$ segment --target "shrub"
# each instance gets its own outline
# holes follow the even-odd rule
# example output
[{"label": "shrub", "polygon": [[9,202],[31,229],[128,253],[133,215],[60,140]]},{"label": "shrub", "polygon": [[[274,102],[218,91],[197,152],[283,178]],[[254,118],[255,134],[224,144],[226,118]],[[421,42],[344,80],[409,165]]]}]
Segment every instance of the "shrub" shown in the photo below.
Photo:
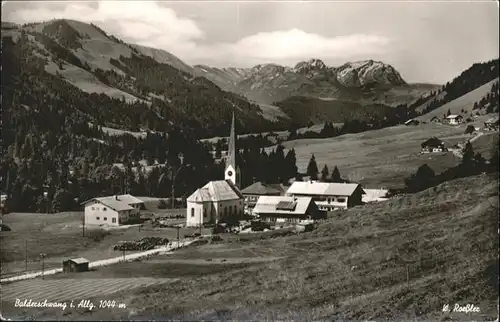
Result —
[{"label": "shrub", "polygon": [[158,209],[166,209],[167,207],[167,202],[163,199],[161,199],[159,200]]}]

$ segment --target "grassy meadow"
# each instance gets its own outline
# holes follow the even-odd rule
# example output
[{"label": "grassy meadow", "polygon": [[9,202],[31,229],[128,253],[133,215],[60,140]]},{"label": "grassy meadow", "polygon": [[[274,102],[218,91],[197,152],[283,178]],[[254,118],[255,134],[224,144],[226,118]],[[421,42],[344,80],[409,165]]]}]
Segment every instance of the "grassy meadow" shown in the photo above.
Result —
[{"label": "grassy meadow", "polygon": [[[95,320],[118,319],[176,319],[201,320],[222,319],[245,320],[336,320],[340,319],[353,320],[493,320],[497,317],[498,294],[498,237],[497,232],[498,214],[498,186],[497,175],[481,175],[448,182],[413,195],[407,195],[384,202],[360,206],[341,212],[321,223],[315,231],[286,237],[256,236],[247,239],[242,236],[225,236],[222,243],[191,246],[168,255],[155,257],[141,262],[126,263],[100,268],[96,271],[70,275],[91,282],[112,277],[140,280],[146,276],[158,278],[158,285],[120,290],[104,297],[127,305],[127,309],[72,310],[48,309],[25,309],[25,316],[39,319],[91,319]],[[455,303],[462,305],[473,304],[481,309],[480,313],[443,313],[442,308],[446,303],[453,307]],[[12,301],[4,301],[2,305],[5,316],[13,316],[20,311],[12,306]],[[65,279],[65,275],[55,275],[45,283],[60,279]],[[80,299],[78,292],[73,295],[67,292],[68,299]],[[160,281],[168,278],[178,278],[167,285]],[[104,296],[95,296],[92,301],[102,300]]]},{"label": "grassy meadow", "polygon": [[[362,183],[368,188],[392,188],[399,187],[404,184],[404,178],[414,173],[420,165],[427,163],[437,174],[457,164],[462,160],[451,152],[435,154],[420,154],[421,143],[433,136],[440,138],[448,148],[458,143],[463,143],[475,135],[464,134],[467,123],[459,126],[451,126],[439,124],[422,124],[417,126],[408,126],[402,125],[354,134],[348,134],[333,138],[319,139],[303,139],[284,142],[285,152],[291,148],[295,149],[299,171],[305,173],[312,154],[314,154],[320,172],[325,164],[332,170],[334,166],[338,167],[342,176],[352,181]],[[471,144],[477,151],[489,156],[495,140],[498,140],[498,133],[487,132],[479,139]],[[472,124],[479,127],[490,116],[478,117]],[[276,148],[271,146],[267,151]]]},{"label": "grassy meadow", "polygon": [[[121,252],[113,251],[113,246],[122,241],[132,241],[147,237],[159,237],[168,238],[173,241],[177,239],[177,230],[172,228],[153,228],[149,222],[139,229],[137,226],[128,228],[105,230],[86,226],[84,237],[82,230],[82,212],[67,213],[47,214],[15,213],[4,215],[3,222],[13,231],[0,232],[0,249],[2,278],[15,273],[21,273],[25,271],[25,258],[28,257],[27,271],[41,270],[40,253],[46,253],[45,268],[60,268],[64,259],[79,257],[83,257],[91,261],[99,260],[121,256]],[[181,239],[186,234],[191,234],[200,230],[194,228],[182,228],[179,232]],[[179,223],[179,220],[172,220],[172,224]],[[203,233],[208,233],[209,229],[205,229]],[[186,211],[181,209],[175,211],[180,212]]]}]

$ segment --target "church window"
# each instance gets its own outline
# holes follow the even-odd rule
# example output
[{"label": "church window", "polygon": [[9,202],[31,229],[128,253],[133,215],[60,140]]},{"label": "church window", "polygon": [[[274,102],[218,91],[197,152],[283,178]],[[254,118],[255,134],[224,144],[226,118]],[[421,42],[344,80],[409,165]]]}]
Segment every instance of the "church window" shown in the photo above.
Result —
[{"label": "church window", "polygon": [[194,208],[191,208],[191,217],[194,217],[195,213],[195,212]]}]

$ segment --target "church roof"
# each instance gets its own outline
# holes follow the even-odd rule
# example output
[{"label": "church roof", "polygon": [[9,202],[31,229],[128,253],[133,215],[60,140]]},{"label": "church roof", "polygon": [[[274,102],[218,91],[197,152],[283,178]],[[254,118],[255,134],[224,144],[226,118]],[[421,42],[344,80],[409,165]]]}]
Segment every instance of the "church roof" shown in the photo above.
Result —
[{"label": "church roof", "polygon": [[187,202],[207,202],[209,201],[214,202],[221,201],[242,199],[243,196],[237,187],[229,180],[220,180],[216,181],[211,181],[201,188],[196,190],[193,194],[188,197]]},{"label": "church roof", "polygon": [[202,189],[197,189],[194,193],[187,198],[187,201],[190,202],[204,202],[211,201],[211,196],[208,189],[206,188],[200,188]]}]

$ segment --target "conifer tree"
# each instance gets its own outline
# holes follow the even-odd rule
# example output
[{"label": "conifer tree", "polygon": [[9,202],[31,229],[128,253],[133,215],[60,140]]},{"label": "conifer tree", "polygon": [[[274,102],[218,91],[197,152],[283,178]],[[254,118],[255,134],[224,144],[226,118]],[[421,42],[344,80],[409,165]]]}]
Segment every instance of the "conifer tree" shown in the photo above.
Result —
[{"label": "conifer tree", "polygon": [[307,167],[307,174],[310,178],[312,180],[317,180],[318,178],[318,167],[315,158],[314,154],[312,154],[311,158]]},{"label": "conifer tree", "polygon": [[342,182],[341,175],[339,170],[336,165],[332,171],[330,181],[335,183],[339,183]]},{"label": "conifer tree", "polygon": [[321,176],[320,181],[323,182],[328,182],[330,178],[329,177],[329,171],[327,165],[325,164],[321,172]]}]

